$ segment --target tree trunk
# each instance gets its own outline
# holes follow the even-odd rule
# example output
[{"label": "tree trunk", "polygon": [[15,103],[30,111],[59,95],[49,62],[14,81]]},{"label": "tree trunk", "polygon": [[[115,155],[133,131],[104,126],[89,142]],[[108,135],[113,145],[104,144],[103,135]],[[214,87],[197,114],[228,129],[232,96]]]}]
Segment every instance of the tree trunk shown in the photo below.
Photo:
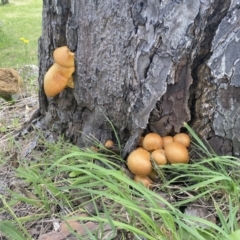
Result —
[{"label": "tree trunk", "polygon": [[[217,153],[240,155],[240,137],[238,136],[240,124],[240,98],[239,81],[240,66],[238,49],[240,49],[239,32],[239,19],[240,15],[239,4],[236,0],[171,0],[163,1],[151,0],[87,1],[43,0],[43,32],[39,42],[39,62],[40,66],[39,85],[40,110],[46,124],[54,131],[63,134],[74,143],[80,146],[84,146],[90,144],[87,136],[92,136],[104,143],[108,138],[115,139],[114,132],[106,117],[111,121],[121,141],[124,145],[124,156],[135,147],[140,135],[145,131],[157,132],[162,135],[178,133],[181,129],[184,121],[189,123],[200,136],[208,141]],[[66,45],[75,53],[75,58],[74,89],[67,88],[57,96],[53,98],[47,98],[43,89],[43,79],[46,72],[53,63],[52,53],[55,48]]]},{"label": "tree trunk", "polygon": [[9,2],[9,0],[1,0],[2,4],[8,4]]}]

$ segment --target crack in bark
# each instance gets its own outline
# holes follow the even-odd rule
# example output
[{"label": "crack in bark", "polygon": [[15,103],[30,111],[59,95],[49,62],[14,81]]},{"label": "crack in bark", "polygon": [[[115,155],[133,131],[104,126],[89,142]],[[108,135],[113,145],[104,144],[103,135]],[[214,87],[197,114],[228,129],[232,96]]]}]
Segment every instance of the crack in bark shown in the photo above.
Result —
[{"label": "crack in bark", "polygon": [[[161,100],[157,103],[156,107],[152,112],[150,116],[148,128],[152,131],[164,136],[178,132],[182,126],[182,122],[190,120],[190,112],[188,109],[188,105],[190,105],[192,122],[196,111],[195,101],[196,103],[196,89],[199,79],[198,72],[199,72],[198,68],[210,58],[211,54],[211,44],[218,26],[230,7],[230,1],[216,1],[208,8],[208,12],[204,15],[198,14],[195,19],[194,24],[197,29],[199,30],[193,29],[192,32],[199,32],[195,37],[195,41],[192,42],[192,48],[189,53],[186,51],[185,55],[182,56],[182,60],[178,60],[173,84],[168,85],[166,93],[162,96]],[[192,55],[193,59],[186,60],[187,58],[186,54]],[[188,89],[191,84],[190,91],[190,98],[188,95]],[[182,98],[181,105],[177,102]],[[201,29],[201,25],[205,25],[203,29]],[[196,56],[194,58],[194,52],[197,52]],[[192,75],[194,80],[192,85]],[[181,90],[185,88],[185,91]],[[182,105],[183,109],[180,109]]]},{"label": "crack in bark", "polygon": [[[190,96],[189,105],[191,109],[191,124],[196,132],[204,139],[208,140],[215,152],[219,154],[223,154],[222,150],[225,145],[224,141],[219,137],[215,136],[212,124],[212,120],[214,119],[214,114],[216,110],[216,101],[218,89],[216,85],[212,83],[211,79],[212,79],[211,69],[207,66],[207,62],[212,55],[212,51],[211,47],[215,36],[221,22],[228,12],[231,2],[230,0],[226,1],[222,0],[223,1],[216,1],[211,5],[212,12],[207,19],[207,24],[204,30],[203,39],[201,45],[199,46],[198,53],[193,62],[192,68],[193,84],[190,89]],[[225,144],[229,145],[225,149],[229,152],[231,148],[228,143]]]}]

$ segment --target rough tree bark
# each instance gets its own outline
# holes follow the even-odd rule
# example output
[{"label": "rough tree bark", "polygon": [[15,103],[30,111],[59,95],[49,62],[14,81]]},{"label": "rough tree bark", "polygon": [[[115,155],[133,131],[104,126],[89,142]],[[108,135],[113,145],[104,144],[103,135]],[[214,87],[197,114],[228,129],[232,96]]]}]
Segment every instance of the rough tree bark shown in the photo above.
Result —
[{"label": "rough tree bark", "polygon": [[1,0],[2,4],[8,4],[9,2],[9,0]]},{"label": "rough tree bark", "polygon": [[[85,1],[81,0],[43,0],[43,32],[39,42],[39,63],[40,67],[39,84],[40,111],[46,124],[58,133],[64,133],[67,138],[80,146],[88,144],[86,136],[91,135],[103,142],[109,138],[114,138],[114,134],[110,125],[106,120],[105,115],[111,120],[122,142],[125,143],[124,154],[128,153],[136,144],[140,135],[144,131],[152,131],[165,135],[180,132],[184,121],[189,123],[201,137],[207,140],[218,153],[240,155],[240,138],[238,133],[240,125],[240,81],[239,77],[240,69],[240,50],[239,31],[240,6],[238,0],[120,0],[116,1],[104,0]],[[66,44],[75,54],[76,70],[74,74],[75,88],[65,90],[54,98],[47,98],[43,90],[43,81],[44,75],[53,62],[52,54],[54,49]]]}]

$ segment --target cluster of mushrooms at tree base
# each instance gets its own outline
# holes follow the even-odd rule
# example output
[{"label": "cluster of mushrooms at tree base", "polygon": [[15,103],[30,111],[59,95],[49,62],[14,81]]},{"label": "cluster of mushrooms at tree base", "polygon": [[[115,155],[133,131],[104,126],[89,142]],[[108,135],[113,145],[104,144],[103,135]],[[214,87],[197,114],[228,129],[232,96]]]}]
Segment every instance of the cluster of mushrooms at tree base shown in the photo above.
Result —
[{"label": "cluster of mushrooms at tree base", "polygon": [[140,182],[145,186],[151,188],[153,183],[149,176],[153,173],[152,160],[158,165],[173,164],[180,164],[178,163],[187,164],[189,161],[189,157],[188,148],[190,144],[190,138],[187,134],[183,133],[179,133],[174,136],[175,137],[169,136],[162,137],[156,133],[148,133],[145,137],[141,137],[138,148],[132,151],[129,155],[127,159],[127,165],[130,171],[135,175],[134,179],[136,182]]},{"label": "cluster of mushrooms at tree base", "polygon": [[[134,179],[136,182],[140,182],[145,186],[150,188],[153,183],[149,177],[154,171],[152,165],[152,160],[158,165],[184,163],[188,163],[189,159],[188,148],[190,144],[190,139],[188,135],[184,133],[177,134],[173,137],[169,136],[162,137],[156,133],[148,133],[145,137],[141,137],[138,148],[130,153],[127,159],[127,165],[130,171],[135,175]],[[54,62],[53,64],[46,73],[44,77],[44,88],[45,94],[49,97],[53,97],[60,93],[66,87],[74,88],[73,76],[72,75],[75,70],[74,55],[67,46],[62,46],[54,50],[53,55]],[[105,148],[111,148],[114,144],[112,140],[108,140],[105,144]]]}]

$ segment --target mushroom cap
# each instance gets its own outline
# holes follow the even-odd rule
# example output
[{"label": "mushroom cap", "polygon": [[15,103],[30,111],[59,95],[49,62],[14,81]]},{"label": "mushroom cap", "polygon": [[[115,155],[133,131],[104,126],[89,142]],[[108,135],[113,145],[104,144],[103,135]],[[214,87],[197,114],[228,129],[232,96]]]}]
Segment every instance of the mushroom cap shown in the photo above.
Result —
[{"label": "mushroom cap", "polygon": [[163,165],[167,164],[167,159],[165,153],[166,152],[162,149],[158,149],[154,150],[151,154],[151,156],[154,161],[157,165]]},{"label": "mushroom cap", "polygon": [[106,141],[104,145],[106,148],[110,148],[114,146],[114,142],[113,141],[109,139],[109,140]]},{"label": "mushroom cap", "polygon": [[143,148],[149,151],[151,151],[162,148],[163,140],[162,142],[162,137],[156,133],[149,133],[144,137],[143,142]]},{"label": "mushroom cap", "polygon": [[74,53],[70,51],[68,47],[66,46],[61,46],[63,47],[56,48],[53,53],[53,56],[55,63],[59,64],[60,66],[67,67],[74,67]]},{"label": "mushroom cap", "polygon": [[167,159],[171,164],[178,163],[188,163],[189,161],[189,156],[187,148],[182,144],[178,142],[174,142],[167,144],[167,146],[165,148],[165,152]]},{"label": "mushroom cap", "polygon": [[95,146],[91,146],[90,149],[91,150],[95,152],[99,152],[99,148]]},{"label": "mushroom cap", "polygon": [[163,148],[165,148],[165,146],[169,143],[173,142],[173,137],[171,136],[164,136],[163,138],[162,136],[163,144]]},{"label": "mushroom cap", "polygon": [[190,143],[190,138],[187,134],[183,133],[179,133],[177,134],[173,137],[173,141],[175,142],[179,142],[183,144],[185,147],[189,147]]},{"label": "mushroom cap", "polygon": [[140,147],[130,153],[127,159],[127,165],[130,171],[135,174],[138,175],[142,176],[146,176],[151,173],[152,167],[150,159],[150,153],[144,149]]},{"label": "mushroom cap", "polygon": [[62,67],[59,65],[55,63],[49,68],[49,69],[46,73],[44,79],[44,88],[45,94],[49,97],[53,97],[60,93],[67,85],[68,81],[75,69],[74,67],[66,68]]},{"label": "mushroom cap", "polygon": [[134,177],[134,181],[137,182],[138,182],[142,183],[145,187],[150,188],[151,188],[153,183],[149,177],[145,176],[142,176],[136,175]]}]

